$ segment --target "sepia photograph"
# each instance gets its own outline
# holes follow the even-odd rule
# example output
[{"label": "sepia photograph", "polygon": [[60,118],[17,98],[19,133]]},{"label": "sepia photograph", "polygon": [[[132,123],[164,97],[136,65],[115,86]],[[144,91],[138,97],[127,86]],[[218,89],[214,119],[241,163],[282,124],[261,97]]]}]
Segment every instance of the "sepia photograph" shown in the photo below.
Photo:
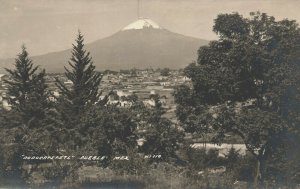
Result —
[{"label": "sepia photograph", "polygon": [[300,189],[300,0],[0,0],[0,189]]}]

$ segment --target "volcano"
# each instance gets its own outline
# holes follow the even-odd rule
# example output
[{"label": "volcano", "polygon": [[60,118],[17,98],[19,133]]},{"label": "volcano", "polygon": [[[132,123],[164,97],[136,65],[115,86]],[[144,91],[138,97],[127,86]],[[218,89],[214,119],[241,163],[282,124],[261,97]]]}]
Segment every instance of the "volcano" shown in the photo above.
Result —
[{"label": "volcano", "polygon": [[[156,23],[150,19],[143,19],[141,18],[125,27],[116,33],[106,38],[101,39],[85,45],[86,50],[90,52],[93,62],[96,67],[96,70],[113,70],[117,71],[121,69],[130,69],[135,68],[139,69],[152,68],[167,68],[176,69],[183,68],[193,61],[197,58],[197,51],[200,46],[207,45],[208,41],[175,33],[161,27]],[[45,68],[47,72],[54,73],[64,72],[64,66],[69,66],[68,61],[71,56],[71,49],[67,49],[67,50],[31,57],[34,64],[38,65],[42,68]],[[1,62],[2,67],[11,67],[14,59],[10,59]]]}]

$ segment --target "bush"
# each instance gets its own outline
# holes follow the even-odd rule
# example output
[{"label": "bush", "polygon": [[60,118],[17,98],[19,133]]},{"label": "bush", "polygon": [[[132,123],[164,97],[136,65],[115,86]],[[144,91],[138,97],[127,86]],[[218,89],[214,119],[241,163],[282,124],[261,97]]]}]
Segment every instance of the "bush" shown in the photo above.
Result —
[{"label": "bush", "polygon": [[138,154],[136,149],[128,149],[127,152],[128,156],[128,160],[112,160],[112,164],[111,162],[110,168],[113,169],[116,174],[121,175],[121,174],[134,175],[138,176],[147,172],[149,164],[148,160],[143,157],[139,154]]},{"label": "bush", "polygon": [[231,164],[231,169],[229,169],[229,170],[235,179],[236,180],[249,182],[253,182],[255,173],[256,163],[256,159],[250,154],[246,154],[246,156],[240,157],[239,158],[236,162],[235,164]]},{"label": "bush", "polygon": [[211,149],[207,150],[203,148],[199,149],[189,147],[191,146],[185,145],[183,146],[182,146],[179,152],[179,156],[186,162],[187,162],[189,166],[192,170],[196,170],[200,171],[207,168],[215,167],[220,166],[225,164],[224,158],[218,156],[219,153],[217,149]]}]

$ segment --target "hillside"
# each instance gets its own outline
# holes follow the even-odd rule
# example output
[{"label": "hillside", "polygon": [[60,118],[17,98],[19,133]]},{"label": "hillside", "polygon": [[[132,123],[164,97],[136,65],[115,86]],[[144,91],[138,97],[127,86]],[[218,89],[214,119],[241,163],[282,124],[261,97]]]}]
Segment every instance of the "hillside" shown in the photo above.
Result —
[{"label": "hillside", "polygon": [[[86,45],[86,49],[90,52],[97,70],[107,70],[105,69],[115,70],[136,68],[140,69],[147,68],[164,68],[166,67],[174,69],[183,68],[197,58],[197,51],[199,47],[208,44],[208,41],[186,36],[169,31],[158,26],[149,21],[138,20],[109,37],[95,41]],[[32,57],[35,64],[39,65],[47,70],[47,72],[63,72],[71,55],[71,43],[70,45],[70,49]],[[14,59],[1,60],[0,63],[1,67],[11,67]]]}]

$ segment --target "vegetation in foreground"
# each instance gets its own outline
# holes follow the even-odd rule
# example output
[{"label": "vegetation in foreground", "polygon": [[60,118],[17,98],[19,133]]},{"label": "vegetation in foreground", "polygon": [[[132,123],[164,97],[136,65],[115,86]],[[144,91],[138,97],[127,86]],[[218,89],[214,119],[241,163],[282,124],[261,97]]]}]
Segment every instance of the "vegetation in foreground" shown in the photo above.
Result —
[{"label": "vegetation in foreground", "polygon": [[[0,118],[1,128],[1,145],[0,164],[1,184],[6,187],[23,186],[42,188],[48,187],[71,188],[94,187],[149,188],[294,188],[300,182],[299,145],[300,98],[299,93],[300,32],[297,22],[288,20],[277,21],[264,13],[251,13],[248,19],[236,13],[219,15],[215,21],[214,30],[221,38],[198,50],[198,61],[185,68],[185,73],[192,81],[192,87],[180,85],[174,94],[177,105],[176,114],[180,124],[175,124],[163,116],[165,112],[160,103],[158,96],[154,96],[156,106],[148,108],[133,95],[129,99],[132,104],[129,109],[107,104],[108,95],[100,100],[99,85],[103,76],[96,72],[89,54],[84,48],[83,37],[80,32],[73,47],[71,59],[65,73],[67,78],[74,84],[70,87],[58,80],[56,82],[61,94],[54,103],[47,99],[52,95],[45,83],[45,71],[34,66],[29,57],[25,47],[17,57],[14,70],[7,70],[12,80],[7,80],[9,101],[12,106],[10,111],[1,110]],[[239,136],[248,149],[247,156],[241,156],[233,147],[225,157],[219,157],[216,150],[191,149],[189,143],[184,137],[186,133],[203,136],[213,136],[211,141],[220,144],[224,142],[226,134]],[[102,161],[60,160],[24,160],[21,156],[61,156],[70,154],[77,156],[86,155],[107,157]],[[144,158],[145,155],[161,155],[160,158]],[[128,157],[129,160],[114,160],[118,156]],[[138,145],[137,139],[144,139],[143,144]]]}]

